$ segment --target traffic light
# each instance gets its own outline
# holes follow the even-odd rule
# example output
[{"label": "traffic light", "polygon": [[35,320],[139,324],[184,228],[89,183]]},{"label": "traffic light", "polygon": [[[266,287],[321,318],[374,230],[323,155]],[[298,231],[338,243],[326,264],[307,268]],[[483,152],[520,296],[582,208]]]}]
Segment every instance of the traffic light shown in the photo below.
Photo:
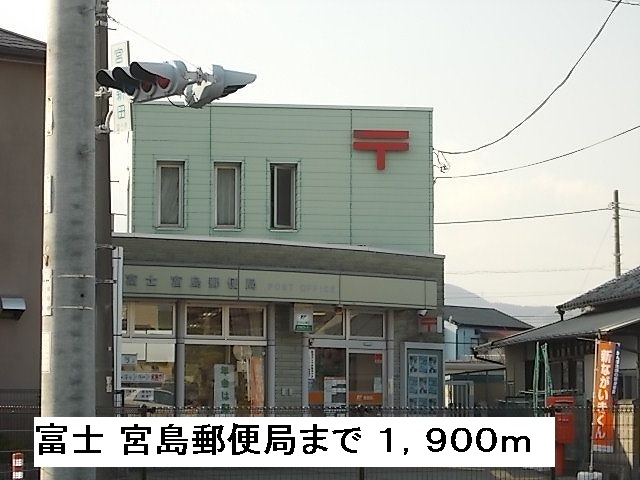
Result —
[{"label": "traffic light", "polygon": [[213,71],[212,75],[207,74],[205,80],[199,83],[188,85],[185,91],[185,103],[190,107],[195,108],[199,108],[215,100],[235,92],[248,84],[253,82],[256,78],[256,74],[226,70],[221,66],[213,65]]},{"label": "traffic light", "polygon": [[234,92],[255,80],[257,75],[248,73],[226,70],[220,66],[214,65],[212,74],[204,73],[199,69],[195,71],[189,71],[181,60],[161,63],[141,62],[132,62],[126,67],[117,67],[112,70],[103,69],[97,72],[96,77],[97,82],[103,87],[117,89],[132,97],[134,103],[140,103],[176,95],[185,95],[185,105],[195,108],[200,108],[216,99],[221,98]]},{"label": "traffic light", "polygon": [[96,79],[99,84],[107,88],[114,88],[123,92],[132,97],[134,102],[140,103],[175,95],[181,95],[188,84],[192,81],[197,81],[195,77],[188,72],[184,63],[179,61],[161,63],[141,62],[133,62],[127,67],[117,67],[112,70],[103,69],[97,72]]}]

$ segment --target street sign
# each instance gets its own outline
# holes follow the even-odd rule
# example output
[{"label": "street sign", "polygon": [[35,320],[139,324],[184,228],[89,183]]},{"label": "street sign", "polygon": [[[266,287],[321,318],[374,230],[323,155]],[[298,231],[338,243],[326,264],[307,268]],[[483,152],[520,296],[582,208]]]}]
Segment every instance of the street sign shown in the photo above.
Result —
[{"label": "street sign", "polygon": [[[116,133],[124,132],[132,130],[131,98],[123,92],[112,88],[113,113],[114,121],[114,127],[113,131]],[[113,68],[118,67],[123,67],[129,65],[129,42],[125,41],[111,45],[111,64]]]}]

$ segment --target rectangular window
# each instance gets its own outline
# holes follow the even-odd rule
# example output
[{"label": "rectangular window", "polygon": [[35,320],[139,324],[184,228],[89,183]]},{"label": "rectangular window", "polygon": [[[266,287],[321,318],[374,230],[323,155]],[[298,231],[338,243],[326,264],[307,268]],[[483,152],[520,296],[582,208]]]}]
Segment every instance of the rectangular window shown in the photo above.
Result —
[{"label": "rectangular window", "polygon": [[189,344],[185,345],[185,405],[189,407],[203,407],[214,408],[221,411],[229,411],[237,416],[238,409],[260,409],[264,407],[265,401],[265,378],[264,365],[265,347],[236,343],[225,345],[201,345]]},{"label": "rectangular window", "polygon": [[264,336],[264,308],[258,308],[244,307],[242,308],[229,308],[229,334],[232,336],[247,336],[260,337]]},{"label": "rectangular window", "polygon": [[174,314],[173,303],[139,302],[126,302],[123,309],[124,318],[123,322],[133,331],[134,335],[173,335]]},{"label": "rectangular window", "polygon": [[312,334],[315,336],[333,336],[344,337],[344,331],[343,310],[325,306],[314,306],[313,317],[313,330]]},{"label": "rectangular window", "polygon": [[218,228],[240,228],[240,165],[228,164],[216,164],[214,169],[215,175],[215,226]]},{"label": "rectangular window", "polygon": [[296,173],[297,167],[293,164],[273,164],[271,167],[271,228],[278,229],[296,229]]},{"label": "rectangular window", "polygon": [[175,381],[174,377],[175,365],[175,346],[173,342],[160,343],[152,341],[137,340],[131,343],[127,342],[122,344],[122,351],[123,363],[121,369],[121,380],[124,393],[124,406],[129,407],[141,407],[145,405],[152,408],[167,409],[175,407]]},{"label": "rectangular window", "polygon": [[350,316],[350,337],[377,338],[384,338],[384,316],[382,312],[353,312]]},{"label": "rectangular window", "polygon": [[186,328],[187,335],[208,335],[221,336],[223,332],[223,317],[222,308],[218,307],[211,307],[189,306],[187,308],[187,330]]},{"label": "rectangular window", "polygon": [[220,337],[216,340],[227,340],[233,337],[244,337],[248,340],[265,340],[265,331],[266,311],[263,306],[219,305],[187,305],[186,310],[186,333],[189,338],[203,336]]},{"label": "rectangular window", "polygon": [[175,227],[182,227],[183,223],[182,219],[183,215],[183,162],[159,162],[157,167],[158,177],[158,226],[164,227],[168,226]]}]

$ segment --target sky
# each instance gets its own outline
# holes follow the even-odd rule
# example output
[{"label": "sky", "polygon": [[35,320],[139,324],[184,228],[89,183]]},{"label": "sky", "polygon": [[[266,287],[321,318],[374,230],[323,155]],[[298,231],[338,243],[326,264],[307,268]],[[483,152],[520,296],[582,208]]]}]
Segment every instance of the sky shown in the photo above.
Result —
[{"label": "sky", "polygon": [[[443,151],[469,150],[499,138],[533,111],[566,76],[616,5],[608,0],[348,0],[192,0],[179,5],[169,0],[109,0],[109,14],[120,23],[111,22],[110,42],[130,40],[132,60],[149,61],[181,60],[209,71],[212,63],[258,75],[256,82],[227,98],[232,103],[253,103],[430,107],[434,108],[434,148]],[[514,221],[435,225],[435,253],[445,255],[445,281],[472,291],[491,301],[527,305],[558,305],[614,277],[612,210],[590,213]],[[445,174],[435,169],[436,177],[455,176],[503,169],[541,161],[597,142],[640,124],[640,6],[621,4],[568,80],[534,116],[505,139],[491,146],[466,155],[445,155],[451,167]],[[435,222],[504,218],[608,208],[616,188],[619,192],[621,210],[620,231],[623,272],[640,265],[640,133],[639,129],[585,151],[537,166],[506,173],[470,178],[438,178],[435,183]],[[23,0],[19,8],[3,9],[0,27],[45,41],[47,36],[47,1]],[[447,304],[464,304],[465,298],[446,298]]]}]

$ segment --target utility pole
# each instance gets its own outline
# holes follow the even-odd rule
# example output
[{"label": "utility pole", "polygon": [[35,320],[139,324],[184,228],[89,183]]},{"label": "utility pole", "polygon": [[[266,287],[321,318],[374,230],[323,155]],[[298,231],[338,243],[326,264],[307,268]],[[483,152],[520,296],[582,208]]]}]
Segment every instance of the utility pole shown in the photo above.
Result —
[{"label": "utility pole", "polygon": [[[110,183],[110,160],[109,109],[109,97],[106,91],[104,95],[97,95],[95,101],[95,125],[96,129],[95,142],[95,235],[96,254],[95,258],[96,278],[96,305],[95,368],[96,416],[113,416],[113,394],[114,382],[113,359],[113,308],[112,229]],[[97,0],[95,16],[95,64],[94,73],[104,68],[108,68],[108,0]],[[116,466],[110,468],[104,467],[96,470],[96,480],[109,480],[118,477]],[[96,90],[98,86],[94,83]]]},{"label": "utility pole", "polygon": [[[43,216],[42,350],[41,365],[41,415],[50,417],[71,416],[95,416],[95,221],[94,38],[95,0],[49,0],[49,13],[46,68],[45,141]],[[95,478],[95,468],[41,468],[42,480],[91,480]]]},{"label": "utility pole", "polygon": [[[108,124],[104,125],[108,121],[109,103],[108,94],[96,96],[96,106],[95,127],[105,127],[98,129],[95,138],[95,201],[96,213],[95,218],[96,240],[96,405],[96,416],[113,416],[113,365],[112,345],[113,339],[112,328],[113,324],[112,269],[112,232],[110,186],[110,156]],[[108,37],[107,0],[98,0],[96,4],[95,35],[95,72],[108,66]]]},{"label": "utility pole", "polygon": [[614,240],[614,248],[615,270],[615,278],[619,277],[621,274],[621,264],[620,241],[620,222],[619,207],[618,190],[614,190],[613,201],[612,207],[613,207]]}]

